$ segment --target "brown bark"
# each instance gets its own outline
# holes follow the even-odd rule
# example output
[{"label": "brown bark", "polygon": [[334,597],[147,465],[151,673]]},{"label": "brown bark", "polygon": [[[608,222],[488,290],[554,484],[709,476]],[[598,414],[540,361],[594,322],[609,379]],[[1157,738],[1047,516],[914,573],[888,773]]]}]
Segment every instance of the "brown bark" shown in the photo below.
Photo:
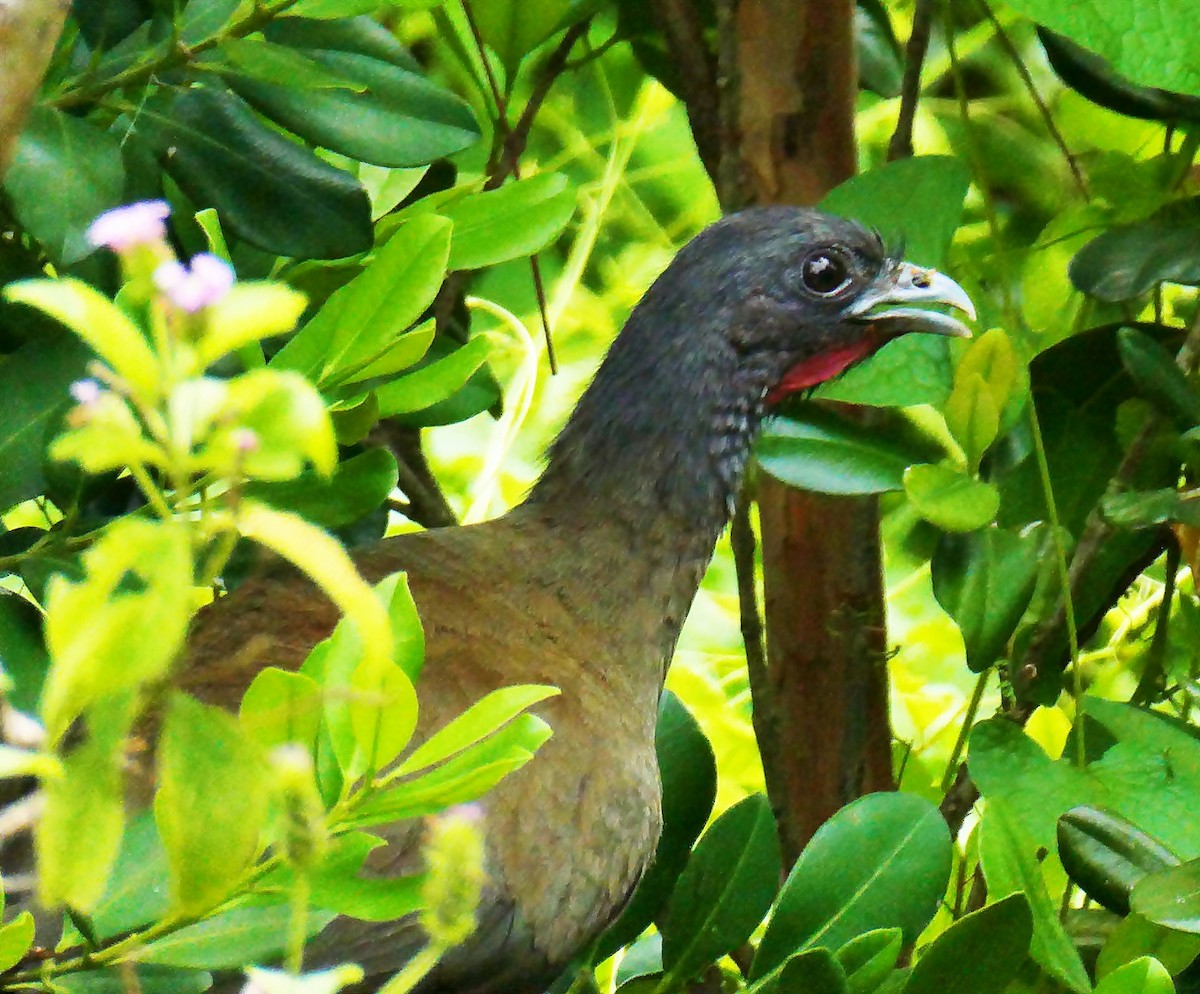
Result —
[{"label": "brown bark", "polygon": [[0,0],[0,178],[3,177],[64,23],[69,6],[68,0]]},{"label": "brown bark", "polygon": [[[763,475],[758,490],[762,534],[768,667],[766,683],[754,681],[755,708],[767,709],[776,753],[763,763],[786,857],[794,861],[814,831],[840,807],[867,791],[892,787],[884,606],[877,502],[872,498],[835,498],[797,491]],[[813,204],[855,171],[854,112],[857,84],[851,0],[741,0],[736,5],[736,68],[726,76],[737,82],[724,97],[736,100],[738,156],[735,184],[720,191],[726,206],[754,203]]]}]

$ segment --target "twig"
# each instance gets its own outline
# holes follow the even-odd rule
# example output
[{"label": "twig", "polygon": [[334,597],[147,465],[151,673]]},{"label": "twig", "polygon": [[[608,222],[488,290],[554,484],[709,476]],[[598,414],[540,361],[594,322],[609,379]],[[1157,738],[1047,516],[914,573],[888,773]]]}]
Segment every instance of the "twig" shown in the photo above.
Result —
[{"label": "twig", "polygon": [[1053,116],[1041,95],[1023,59],[991,7],[986,0],[977,0],[980,7],[991,23],[997,39],[1019,74],[1025,87],[1036,107],[1048,132],[1064,158],[1079,191],[1085,200],[1090,200],[1091,196],[1086,180],[1064,138],[1054,121]]},{"label": "twig", "polygon": [[1181,564],[1182,552],[1178,541],[1170,539],[1167,546],[1164,587],[1156,618],[1155,628],[1146,657],[1145,668],[1131,699],[1132,703],[1148,705],[1161,699],[1166,683],[1165,664],[1171,609],[1175,593],[1176,577]]},{"label": "twig", "polygon": [[929,44],[933,19],[934,0],[917,0],[914,13],[912,30],[905,48],[905,65],[901,89],[901,101],[895,129],[889,142],[887,157],[888,161],[911,157],[914,152],[912,137],[916,111],[919,99],[922,68]]},{"label": "twig", "polygon": [[380,421],[371,431],[371,440],[386,447],[396,458],[399,476],[398,484],[409,500],[402,512],[413,521],[427,528],[447,527],[457,524],[457,519],[428,464],[421,446],[419,430],[398,424],[391,420]]}]

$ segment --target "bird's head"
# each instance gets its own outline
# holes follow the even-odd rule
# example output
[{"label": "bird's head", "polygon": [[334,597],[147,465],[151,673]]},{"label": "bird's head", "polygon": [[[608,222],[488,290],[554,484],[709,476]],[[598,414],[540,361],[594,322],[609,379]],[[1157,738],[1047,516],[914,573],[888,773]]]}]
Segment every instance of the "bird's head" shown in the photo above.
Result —
[{"label": "bird's head", "polygon": [[[768,407],[788,395],[829,380],[899,336],[915,331],[970,338],[969,328],[949,311],[957,311],[973,321],[976,312],[964,289],[946,275],[905,261],[887,248],[879,235],[856,223],[812,209],[773,207],[735,213],[710,227],[685,247],[672,265],[682,283],[705,293],[719,319],[709,327],[720,327],[744,369],[762,377]],[[668,293],[673,289],[669,271],[664,276]]]}]

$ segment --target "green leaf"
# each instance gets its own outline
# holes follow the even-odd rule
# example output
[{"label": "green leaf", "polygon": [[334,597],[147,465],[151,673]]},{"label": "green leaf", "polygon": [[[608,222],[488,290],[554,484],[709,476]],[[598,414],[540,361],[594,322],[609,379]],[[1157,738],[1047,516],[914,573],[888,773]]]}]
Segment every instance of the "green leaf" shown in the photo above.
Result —
[{"label": "green leaf", "polygon": [[995,526],[971,534],[942,536],[932,560],[933,593],[938,602],[952,617],[962,633],[969,667],[974,672],[982,672],[1004,656],[1007,643],[1025,611],[1034,592],[1041,560],[1041,529],[1029,529],[1019,535]]},{"label": "green leaf", "polygon": [[[142,964],[133,968],[139,990],[144,994],[202,994],[213,986],[212,974],[202,971]],[[128,994],[129,970],[122,968],[110,968],[61,975],[55,979],[55,984],[70,994]]]},{"label": "green leaf", "polygon": [[226,227],[247,242],[266,251],[299,258],[340,258],[368,250],[373,242],[369,198],[351,175],[322,161],[309,150],[261,124],[243,102],[230,93],[208,87],[193,87],[183,90],[162,89],[139,107],[135,133],[157,153],[170,175],[196,205],[216,207]]},{"label": "green leaf", "polygon": [[89,352],[81,342],[66,334],[50,334],[34,338],[0,360],[0,395],[5,399],[0,408],[0,463],[5,469],[0,475],[0,509],[6,510],[18,503],[43,493],[46,485],[42,468],[44,439],[53,420],[61,415],[69,400],[68,390],[70,383],[83,375]]},{"label": "green leaf", "polygon": [[1196,286],[1200,281],[1200,198],[1181,202],[1173,202],[1150,218],[1110,229],[1087,243],[1073,258],[1069,267],[1070,280],[1080,290],[1102,301],[1117,302],[1132,300],[1148,292],[1161,281]]},{"label": "green leaf", "polygon": [[259,671],[243,696],[239,709],[239,719],[246,734],[266,750],[287,743],[299,743],[311,751],[315,751],[322,713],[323,697],[321,686],[307,676],[273,667],[268,667]]},{"label": "green leaf", "polygon": [[495,190],[476,193],[447,205],[441,212],[454,223],[454,234],[448,267],[453,270],[472,270],[531,255],[546,247],[566,226],[574,214],[577,194],[568,184],[567,177],[559,173],[544,173],[505,185]]},{"label": "green leaf", "polygon": [[[292,910],[287,906],[258,907],[250,906],[226,911],[153,942],[138,951],[136,957],[138,962],[204,969],[239,968],[248,963],[270,961],[284,950],[290,937]],[[307,914],[305,932],[310,936],[319,931],[335,917],[331,912],[315,911]]]},{"label": "green leaf", "polygon": [[362,758],[353,768],[378,771],[390,764],[408,743],[416,727],[418,707],[416,693],[412,683],[402,669],[389,659],[366,657],[355,670],[350,682],[349,718],[355,741]]},{"label": "green leaf", "polygon": [[[380,838],[360,832],[354,832],[337,838],[324,860],[309,873],[311,905],[364,921],[391,921],[418,910],[423,906],[421,888],[425,878],[424,874],[395,877],[363,877],[358,875],[368,854],[385,843]],[[290,889],[289,876],[286,871],[282,875],[282,889]]]},{"label": "green leaf", "polygon": [[923,464],[907,467],[903,479],[905,492],[914,509],[922,518],[947,531],[967,532],[981,528],[993,521],[999,509],[999,494],[995,486],[990,483],[968,476],[946,465]]},{"label": "green leaf", "polygon": [[206,309],[205,327],[198,344],[198,364],[201,370],[223,356],[244,346],[292,330],[307,305],[304,295],[282,284],[265,282],[244,282],[235,285],[218,302]]},{"label": "green leaf", "polygon": [[447,400],[463,388],[471,377],[486,361],[492,350],[492,340],[482,335],[474,338],[444,358],[436,360],[377,389],[380,418],[419,411]]},{"label": "green leaf", "polygon": [[765,795],[757,794],[747,797],[720,816],[699,841],[675,887],[666,918],[662,923],[664,986],[677,986],[700,973],[705,967],[746,941],[770,908],[780,874],[781,862],[778,837],[773,815]]},{"label": "green leaf", "polygon": [[865,796],[842,809],[817,831],[793,868],[781,891],[750,972],[752,981],[779,969],[792,951],[820,947],[837,949],[859,934],[879,928],[902,928],[906,943],[911,943],[934,915],[949,878],[953,850],[948,831],[936,808],[912,794],[878,793]]},{"label": "green leaf", "polygon": [[[86,914],[100,901],[120,847],[124,822],[123,795],[123,772],[126,741],[134,715],[134,695],[129,693],[109,697],[89,709],[85,741],[63,756],[61,774],[43,782],[45,804],[35,836],[38,874],[38,899],[43,907],[53,907],[62,902]],[[82,832],[86,832],[86,845],[79,844]]]},{"label": "green leaf", "polygon": [[0,669],[10,685],[4,691],[9,703],[19,711],[34,714],[37,710],[42,688],[49,666],[49,657],[42,637],[42,614],[32,602],[14,593],[0,594]]},{"label": "green leaf", "polygon": [[1118,348],[1123,366],[1132,378],[1139,392],[1158,407],[1183,425],[1189,427],[1200,422],[1200,401],[1194,388],[1168,351],[1146,334],[1132,327],[1122,327],[1117,333]]},{"label": "green leaf", "polygon": [[[259,853],[261,833],[266,824],[269,793],[266,763],[259,747],[251,741],[231,714],[177,693],[169,699],[159,745],[157,762],[158,788],[153,809],[169,862],[172,904],[182,914],[206,911],[230,893]],[[175,965],[208,965],[173,961]]]},{"label": "green leaf", "polygon": [[1164,488],[1159,490],[1123,492],[1106,495],[1101,505],[1104,517],[1109,523],[1121,528],[1145,528],[1158,526],[1170,522],[1176,522],[1200,528],[1200,501],[1173,488]]},{"label": "green leaf", "polygon": [[386,448],[370,448],[338,464],[333,473],[327,479],[312,471],[305,472],[293,480],[268,483],[250,482],[245,488],[244,494],[281,510],[288,511],[325,528],[338,528],[362,519],[382,506],[397,484],[398,470],[395,458]]},{"label": "green leaf", "polygon": [[598,963],[636,938],[658,916],[670,897],[681,873],[691,854],[692,846],[707,822],[716,798],[716,761],[712,749],[699,724],[674,693],[667,690],[660,700],[656,736],[656,749],[662,789],[663,825],[654,857],[644,873],[621,917],[607,929],[596,943],[591,960]]},{"label": "green leaf", "polygon": [[407,328],[430,306],[444,278],[450,248],[451,226],[445,219],[430,215],[409,221],[381,248],[363,272],[333,294],[317,313],[271,361],[272,368],[295,370],[315,379],[323,386],[356,378],[389,353]]},{"label": "green leaf", "polygon": [[378,377],[386,377],[411,367],[425,357],[434,341],[436,332],[436,319],[430,318],[404,332],[371,363],[347,374],[342,382],[347,385]]},{"label": "green leaf", "polygon": [[[230,381],[220,420],[223,429],[213,442],[213,447],[222,453],[222,464],[236,466],[250,478],[269,481],[292,480],[310,463],[323,476],[331,474],[336,463],[337,449],[332,423],[320,394],[304,376],[284,370],[254,369]],[[255,446],[246,452],[241,445],[239,432],[249,429],[253,434]]]},{"label": "green leaf", "polygon": [[1064,929],[1058,915],[1058,910],[1047,891],[1040,867],[1034,855],[1035,846],[1001,799],[992,796],[988,801],[981,828],[980,859],[991,897],[998,899],[1017,893],[1023,894],[1033,915],[1033,935],[1029,954],[1042,968],[1072,990],[1085,994],[1091,990],[1091,985],[1078,953]]},{"label": "green leaf", "polygon": [[963,376],[960,369],[955,378],[955,386],[943,409],[947,426],[963,450],[969,471],[977,472],[982,457],[999,433],[1001,411],[991,388],[983,376],[975,373]]},{"label": "green leaf", "polygon": [[[76,717],[97,700],[162,677],[182,647],[191,613],[192,556],[188,531],[182,524],[126,518],[113,525],[82,557],[87,576],[77,583],[58,573],[50,582],[47,595],[46,640],[53,663],[43,692],[42,715],[50,742],[58,743]],[[152,624],[154,638],[144,635]]]},{"label": "green leaf", "polygon": [[570,7],[570,0],[476,0],[472,5],[472,12],[483,40],[497,55],[510,76],[514,74],[521,61],[535,48],[559,28]]},{"label": "green leaf", "polygon": [[905,994],[943,994],[947,991],[968,990],[975,994],[1002,994],[1026,961],[1032,936],[1033,923],[1029,906],[1023,894],[1010,895],[995,903],[962,918],[940,935],[918,960],[905,987]]},{"label": "green leaf", "polygon": [[1172,976],[1181,973],[1192,964],[1200,953],[1200,936],[1174,931],[1148,921],[1140,915],[1131,914],[1119,921],[1100,950],[1095,971],[1098,980],[1102,980],[1117,969],[1144,956],[1152,956],[1165,966]]},{"label": "green leaf", "polygon": [[1132,910],[1152,922],[1175,930],[1192,934],[1200,934],[1200,860],[1193,860],[1176,866],[1172,866],[1149,875],[1137,882],[1133,889],[1131,901]]},{"label": "green leaf", "polygon": [[953,376],[949,343],[940,336],[916,334],[902,336],[889,342],[867,360],[853,366],[841,375],[818,386],[812,395],[816,398],[879,407],[903,407],[921,404],[941,405],[950,393]]},{"label": "green leaf", "polygon": [[831,951],[823,947],[803,951],[789,958],[780,971],[777,983],[767,988],[785,994],[848,994],[849,984],[845,972]]},{"label": "green leaf", "polygon": [[1125,965],[1104,978],[1095,988],[1095,994],[1175,994],[1176,989],[1167,970],[1154,957],[1146,956]]},{"label": "green leaf", "polygon": [[[147,810],[132,817],[124,829],[118,853],[108,885],[100,899],[90,911],[89,922],[95,935],[104,940],[148,924],[166,915],[170,909],[167,860],[152,812]],[[71,937],[64,935],[64,942]]]},{"label": "green leaf", "polygon": [[70,278],[56,280],[40,279],[20,281],[4,288],[6,300],[28,304],[55,318],[73,331],[144,400],[153,401],[158,397],[160,372],[158,361],[141,331],[113,302],[85,283]]},{"label": "green leaf", "polygon": [[423,770],[440,762],[490,735],[519,714],[535,704],[559,694],[558,688],[538,685],[519,685],[499,689],[488,694],[431,736],[412,752],[398,768],[397,773],[402,776]]},{"label": "green leaf", "polygon": [[[290,47],[258,39],[226,37],[216,48],[226,64],[217,63],[218,70],[225,76],[236,75],[258,82],[287,85],[300,92],[323,89],[340,89],[360,93],[367,89],[367,84],[327,68],[314,59]],[[297,5],[293,5],[288,12],[289,16],[297,16]]]},{"label": "green leaf", "polygon": [[1059,819],[1057,831],[1058,851],[1064,868],[1072,880],[1093,900],[1117,914],[1128,915],[1130,910],[1130,896],[1135,885],[1148,875],[1179,863],[1178,857],[1155,839],[1121,816],[1089,805],[1080,805],[1069,810]]},{"label": "green leaf", "polygon": [[1117,71],[1144,85],[1200,95],[1200,70],[1195,63],[1191,38],[1177,26],[1187,23],[1194,10],[1189,0],[1158,0],[1151,9],[1137,0],[1111,0],[1105,3],[1063,4],[1055,0],[1015,0],[1012,8],[1109,60]]},{"label": "green leaf", "polygon": [[21,912],[13,919],[0,927],[0,971],[7,971],[22,960],[34,942],[36,923],[31,912],[26,910]]},{"label": "green leaf", "polygon": [[262,81],[239,74],[227,76],[230,87],[265,116],[310,142],[360,161],[388,167],[410,167],[424,165],[467,148],[478,140],[481,132],[469,105],[452,93],[415,72],[383,60],[352,52],[309,50],[302,54],[323,68],[362,87],[364,92],[330,88],[306,89],[293,84]]},{"label": "green leaf", "polygon": [[119,204],[123,192],[124,170],[118,139],[88,120],[40,103],[31,109],[3,183],[16,219],[35,237],[57,267],[70,266],[95,251],[86,238],[87,226],[101,213]]},{"label": "green leaf", "polygon": [[847,977],[850,994],[873,994],[894,970],[904,944],[902,930],[894,927],[869,931],[849,941],[837,951],[836,956]]},{"label": "green leaf", "polygon": [[771,418],[766,424],[755,448],[755,455],[764,470],[784,482],[801,488],[829,494],[870,494],[903,489],[903,473],[910,464],[926,461],[922,455],[882,436],[878,429],[856,424],[807,404],[786,417]]}]

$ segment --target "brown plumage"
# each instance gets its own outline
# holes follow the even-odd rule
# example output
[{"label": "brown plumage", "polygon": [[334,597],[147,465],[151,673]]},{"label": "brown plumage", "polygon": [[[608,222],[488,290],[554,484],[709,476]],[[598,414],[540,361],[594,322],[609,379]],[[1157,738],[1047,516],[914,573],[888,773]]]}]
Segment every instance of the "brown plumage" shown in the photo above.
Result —
[{"label": "brown plumage", "polygon": [[[770,397],[833,376],[895,335],[912,330],[967,333],[945,315],[885,305],[933,301],[969,310],[970,304],[954,282],[888,258],[877,235],[815,211],[778,208],[745,212],[717,223],[691,243],[645,295],[550,454],[546,472],[524,504],[492,523],[391,538],[355,555],[368,580],[405,569],[425,627],[428,657],[418,688],[422,707],[419,740],[491,690],[517,683],[554,683],[563,693],[536,708],[555,732],[533,761],[484,798],[489,880],[476,935],[439,965],[422,990],[518,993],[542,990],[620,910],[653,852],[661,823],[653,728],[665,671],[687,610],[736,496],[751,443]],[[203,699],[233,708],[262,665],[296,666],[337,621],[333,607],[299,576],[276,576],[253,580],[202,613],[195,624],[182,686]],[[310,962],[359,960],[376,979],[400,966],[422,942],[412,922],[368,924],[339,919],[314,941]],[[371,872],[388,875],[417,868],[416,825],[401,822],[385,832],[391,845],[371,855]]]}]

